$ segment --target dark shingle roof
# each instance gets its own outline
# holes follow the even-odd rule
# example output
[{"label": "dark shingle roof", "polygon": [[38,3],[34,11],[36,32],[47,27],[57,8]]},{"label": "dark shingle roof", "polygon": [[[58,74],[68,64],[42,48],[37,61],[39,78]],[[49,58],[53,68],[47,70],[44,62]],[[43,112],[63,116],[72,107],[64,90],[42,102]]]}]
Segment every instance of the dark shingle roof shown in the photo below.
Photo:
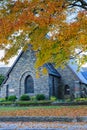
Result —
[{"label": "dark shingle roof", "polygon": [[43,66],[47,68],[49,74],[56,76],[60,78],[61,76],[51,63],[47,63]]},{"label": "dark shingle roof", "polygon": [[87,71],[84,67],[84,70],[83,67],[79,69],[81,70],[77,71],[78,69],[78,65],[75,61],[74,59],[71,59],[68,64],[68,66],[72,71],[78,78],[80,82],[86,84],[87,86],[87,80],[85,71],[86,72]]}]

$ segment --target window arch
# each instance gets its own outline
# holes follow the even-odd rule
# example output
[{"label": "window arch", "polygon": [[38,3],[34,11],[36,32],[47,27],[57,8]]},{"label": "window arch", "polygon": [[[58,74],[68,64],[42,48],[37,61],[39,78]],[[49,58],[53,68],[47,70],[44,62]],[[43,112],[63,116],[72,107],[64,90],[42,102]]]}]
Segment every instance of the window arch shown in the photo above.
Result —
[{"label": "window arch", "polygon": [[25,93],[34,93],[34,84],[33,79],[31,75],[28,75],[25,79]]}]

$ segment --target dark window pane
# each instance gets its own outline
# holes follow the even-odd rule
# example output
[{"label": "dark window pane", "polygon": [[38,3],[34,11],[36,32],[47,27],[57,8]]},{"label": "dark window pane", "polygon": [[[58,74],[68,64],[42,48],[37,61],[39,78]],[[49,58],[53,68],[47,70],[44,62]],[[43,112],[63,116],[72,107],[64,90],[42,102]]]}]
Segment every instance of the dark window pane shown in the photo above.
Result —
[{"label": "dark window pane", "polygon": [[67,85],[65,85],[65,95],[69,95],[70,93],[70,87]]},{"label": "dark window pane", "polygon": [[33,78],[29,75],[28,75],[25,80],[25,93],[34,93],[34,87]]}]

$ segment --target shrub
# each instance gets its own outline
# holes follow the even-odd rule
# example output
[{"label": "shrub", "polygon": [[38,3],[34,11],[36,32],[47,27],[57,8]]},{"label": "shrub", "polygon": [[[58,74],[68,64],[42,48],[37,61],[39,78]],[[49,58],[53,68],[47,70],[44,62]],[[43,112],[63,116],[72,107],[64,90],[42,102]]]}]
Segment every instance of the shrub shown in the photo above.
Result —
[{"label": "shrub", "polygon": [[75,102],[86,101],[87,101],[87,98],[78,98],[74,99]]},{"label": "shrub", "polygon": [[7,100],[10,101],[14,101],[18,98],[14,95],[12,95],[8,97]]},{"label": "shrub", "polygon": [[36,96],[31,96],[31,100],[34,101],[36,100]]},{"label": "shrub", "polygon": [[20,98],[21,101],[26,101],[30,100],[30,99],[29,95],[24,94],[24,96],[23,94]]},{"label": "shrub", "polygon": [[0,102],[3,102],[7,99],[4,98],[0,98]]},{"label": "shrub", "polygon": [[43,94],[37,94],[36,97],[37,100],[45,100],[45,95]]},{"label": "shrub", "polygon": [[50,99],[52,101],[56,101],[58,99],[54,96],[51,96]]}]

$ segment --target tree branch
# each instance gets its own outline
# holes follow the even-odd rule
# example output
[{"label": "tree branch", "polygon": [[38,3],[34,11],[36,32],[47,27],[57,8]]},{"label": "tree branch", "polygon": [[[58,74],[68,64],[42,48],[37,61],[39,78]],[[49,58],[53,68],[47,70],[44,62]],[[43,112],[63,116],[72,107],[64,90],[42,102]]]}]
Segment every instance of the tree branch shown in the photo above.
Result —
[{"label": "tree branch", "polygon": [[87,10],[87,2],[84,0],[74,0],[70,1],[72,0],[68,0],[69,4],[69,6],[73,7],[76,6],[84,9]]}]

